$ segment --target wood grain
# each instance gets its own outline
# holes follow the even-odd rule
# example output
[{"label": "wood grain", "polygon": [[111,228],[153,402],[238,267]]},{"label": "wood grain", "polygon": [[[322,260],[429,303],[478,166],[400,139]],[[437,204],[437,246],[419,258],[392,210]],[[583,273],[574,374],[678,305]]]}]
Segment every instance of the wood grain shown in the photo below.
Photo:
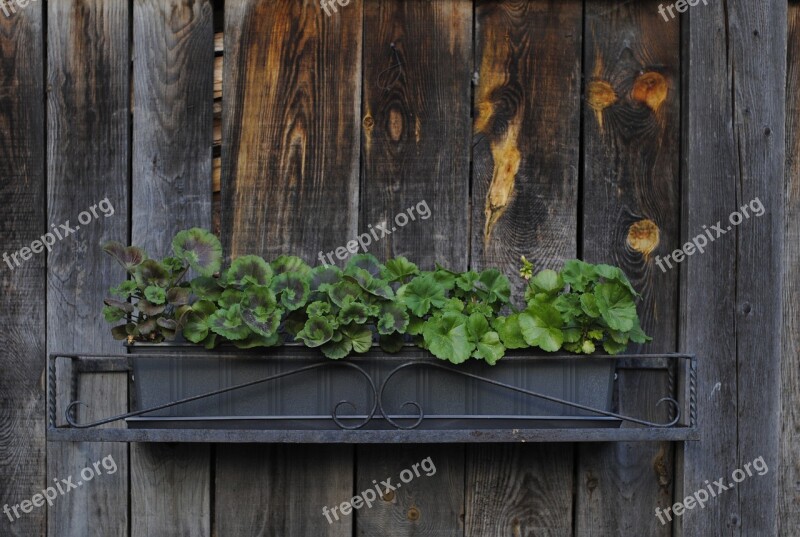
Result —
[{"label": "wood grain", "polygon": [[[171,239],[178,231],[195,226],[209,228],[211,224],[211,180],[214,40],[212,7],[209,0],[169,0],[136,0],[133,13],[134,78],[134,100],[137,104],[133,116],[132,241],[155,256],[167,255],[171,250]],[[178,446],[156,444],[131,444],[131,535],[149,537],[178,535],[207,536],[211,534],[210,498],[211,488],[210,445]]]},{"label": "wood grain", "polygon": [[[475,97],[474,145],[473,149],[472,268],[500,267],[511,279],[518,297],[524,285],[518,274],[521,255],[526,255],[538,269],[560,268],[564,260],[577,256],[577,226],[578,158],[580,143],[580,85],[582,5],[580,1],[552,2],[486,1],[477,4],[476,62],[478,79]],[[559,536],[572,535],[573,445],[468,446],[466,473],[466,535],[536,535]]]},{"label": "wood grain", "polygon": [[[664,257],[679,246],[680,196],[679,154],[680,148],[680,25],[666,23],[658,13],[658,3],[650,1],[618,5],[610,0],[587,3],[584,63],[587,96],[584,108],[583,189],[583,256],[586,261],[620,265],[643,297],[637,305],[643,328],[654,340],[645,346],[630,345],[628,352],[669,352],[675,350],[677,330],[678,269],[663,271],[656,265],[656,256]],[[579,535],[593,530],[602,535],[640,534],[669,536],[672,530],[669,523],[662,525],[654,515],[654,508],[672,505],[674,451],[669,443],[617,443],[600,446],[581,446],[579,453],[575,530]],[[622,370],[618,372],[621,413],[664,422],[669,420],[665,407],[655,404],[670,392],[668,374]]]},{"label": "wood grain", "polygon": [[[43,380],[45,348],[45,255],[35,255],[11,269],[4,261],[0,267],[0,348],[0,440],[0,506],[14,506],[42,489],[46,478],[46,461]],[[44,144],[43,71],[43,17],[41,5],[35,5],[13,17],[0,16],[0,93],[3,97],[0,106],[0,204],[4,209],[0,221],[3,252],[10,256],[40,236],[45,226]],[[11,522],[4,513],[0,522],[0,535],[12,537],[40,536],[45,534],[46,513],[45,509],[36,509]]]},{"label": "wood grain", "polygon": [[353,2],[336,17],[326,17],[316,2],[248,0],[226,4],[225,80],[230,84],[223,107],[223,160],[222,164],[223,232],[230,254],[259,253],[270,258],[293,252],[317,264],[317,253],[325,247],[336,247],[353,238],[357,221],[358,187],[358,120],[361,78],[361,2]]},{"label": "wood grain", "polygon": [[779,521],[779,536],[790,537],[800,525],[800,422],[800,410],[797,405],[800,392],[800,310],[800,209],[800,135],[800,3],[790,2],[788,16],[786,140],[785,215],[783,305],[782,365],[781,369],[782,387],[782,430],[780,450]]},{"label": "wood grain", "polygon": [[[403,255],[429,270],[436,261],[457,270],[465,270],[468,264],[470,99],[472,60],[472,6],[470,1],[430,2],[407,2],[383,0],[365,3],[362,154],[361,231],[385,222],[390,233],[368,249],[380,259]],[[413,463],[430,456],[438,471],[433,477],[418,478],[404,486],[391,499],[356,513],[356,534],[360,536],[384,535],[455,536],[463,535],[464,482],[464,451],[462,445],[446,446],[394,446],[390,455],[384,447],[360,446],[357,451],[357,490],[368,488],[372,481],[394,476]],[[405,226],[395,216],[410,209],[427,218],[408,221]]]},{"label": "wood grain", "polygon": [[[271,258],[289,252],[316,264],[317,252],[331,243],[337,246],[355,237],[358,212],[358,143],[361,76],[362,2],[352,2],[336,16],[326,17],[315,0],[249,0],[225,4],[225,99],[223,105],[222,195],[222,232],[229,255],[258,254]],[[354,528],[352,518],[330,525],[322,514],[322,507],[337,505],[353,496],[353,448],[344,446],[261,446],[246,450],[231,445],[218,447],[216,489],[216,530],[219,535],[306,535],[351,536]],[[252,508],[240,509],[251,498],[259,500]]]},{"label": "wood grain", "polygon": [[[102,252],[100,245],[107,240],[126,240],[128,235],[129,172],[129,16],[128,3],[123,1],[67,1],[48,3],[48,97],[47,222],[56,225],[67,222],[75,226],[79,214],[105,199],[114,209],[113,216],[106,217],[98,211],[99,217],[57,243],[48,257],[47,331],[49,352],[121,352],[120,344],[110,337],[110,328],[99,313],[107,289],[125,278],[124,271]],[[125,444],[97,443],[65,443],[48,445],[48,480],[76,475],[87,465],[111,455],[120,469],[112,476],[104,476],[60,498],[48,512],[48,534],[55,536],[85,536],[126,535],[128,531],[128,450]],[[81,399],[91,407],[81,419],[111,415],[127,409],[127,383],[124,375],[91,375],[81,385]]]},{"label": "wood grain", "polygon": [[689,64],[685,92],[690,96],[684,117],[686,128],[684,184],[684,225],[690,235],[705,225],[727,220],[731,212],[758,196],[766,210],[763,216],[746,220],[731,233],[714,241],[713,248],[682,269],[680,347],[697,354],[701,364],[698,374],[698,417],[701,440],[685,445],[681,474],[683,494],[691,494],[704,480],[730,476],[734,470],[762,455],[770,470],[766,475],[750,478],[716,498],[714,506],[690,511],[681,519],[685,536],[730,535],[778,535],[778,472],[772,471],[778,463],[780,427],[780,392],[770,386],[780,386],[781,300],[784,199],[787,3],[754,4],[738,0],[724,4],[710,4],[702,10],[692,12],[684,46]]}]

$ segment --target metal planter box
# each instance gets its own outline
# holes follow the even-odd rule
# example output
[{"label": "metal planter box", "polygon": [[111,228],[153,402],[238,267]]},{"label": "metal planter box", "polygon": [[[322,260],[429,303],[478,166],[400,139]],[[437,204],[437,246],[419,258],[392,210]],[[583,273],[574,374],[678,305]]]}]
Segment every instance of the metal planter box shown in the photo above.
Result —
[{"label": "metal planter box", "polygon": [[[603,411],[611,411],[615,360],[585,357],[567,359],[513,351],[493,367],[476,360],[455,366],[412,346],[395,355],[383,353],[379,348],[341,361],[329,360],[313,349],[290,345],[278,348],[243,351],[233,349],[211,352],[186,344],[135,344],[128,347],[133,367],[132,409],[141,410],[267,378],[262,382],[127,419],[129,428],[275,429],[280,430],[392,429],[409,428],[437,430],[569,427],[618,427],[620,420],[554,401],[560,399]],[[518,390],[542,394],[542,398]]]}]

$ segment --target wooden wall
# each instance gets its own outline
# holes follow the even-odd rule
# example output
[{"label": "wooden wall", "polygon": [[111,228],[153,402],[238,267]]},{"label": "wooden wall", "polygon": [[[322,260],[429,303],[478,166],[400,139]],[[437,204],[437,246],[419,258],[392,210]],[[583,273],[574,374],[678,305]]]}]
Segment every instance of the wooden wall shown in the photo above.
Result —
[{"label": "wooden wall", "polygon": [[[655,0],[353,0],[328,17],[314,0],[54,0],[32,3],[0,21],[0,238],[3,251],[13,252],[107,196],[116,210],[13,271],[0,263],[0,507],[27,499],[55,478],[64,478],[111,453],[121,469],[12,523],[0,513],[0,536],[373,536],[794,535],[800,522],[797,398],[797,279],[800,272],[797,166],[793,150],[800,149],[800,10],[796,4],[739,0],[692,7],[682,20],[664,21]],[[424,199],[433,216],[398,230],[371,248],[377,256],[407,255],[429,268],[437,261],[458,269],[498,266],[514,278],[520,254],[542,269],[575,257],[621,265],[644,295],[639,312],[654,342],[641,350],[695,352],[699,359],[699,414],[703,440],[683,447],[667,443],[532,445],[296,446],[45,444],[43,369],[45,351],[118,352],[98,311],[107,288],[122,275],[97,248],[104,239],[126,240],[163,252],[175,230],[197,225],[219,230],[229,255],[296,253],[310,261]],[[437,465],[436,476],[416,480],[368,510],[329,525],[320,511],[426,457]],[[768,209],[674,270],[663,273],[654,262],[757,196]],[[665,526],[654,514],[760,455],[771,469]],[[620,372],[623,410],[663,419],[655,404],[669,384],[662,374]],[[117,376],[92,375],[80,386],[92,405],[82,419],[115,413],[127,404],[126,384]]]}]

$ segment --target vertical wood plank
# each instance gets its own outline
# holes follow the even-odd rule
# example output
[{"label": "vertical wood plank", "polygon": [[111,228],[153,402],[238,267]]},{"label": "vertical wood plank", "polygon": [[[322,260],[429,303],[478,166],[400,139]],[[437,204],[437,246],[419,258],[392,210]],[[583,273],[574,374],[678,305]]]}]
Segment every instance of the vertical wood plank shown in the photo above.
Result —
[{"label": "vertical wood plank", "polygon": [[[521,255],[526,255],[537,267],[559,269],[565,259],[577,256],[577,221],[578,159],[580,144],[580,78],[582,30],[582,2],[575,0],[559,2],[479,1],[476,16],[478,85],[475,98],[472,222],[472,267],[477,269],[494,266],[502,269],[514,284],[517,297],[524,285],[518,274]],[[573,445],[468,446],[467,450],[466,535],[532,535],[561,536],[572,535]]]},{"label": "vertical wood plank", "polygon": [[770,471],[762,476],[751,477],[715,497],[715,504],[702,510],[691,510],[681,520],[684,535],[778,535],[780,392],[769,387],[780,386],[782,251],[784,232],[784,169],[785,165],[787,2],[752,3],[738,0],[690,12],[686,47],[688,61],[686,127],[684,201],[686,230],[690,234],[721,219],[724,227],[731,213],[758,196],[766,211],[761,217],[752,217],[715,241],[712,249],[683,268],[681,284],[681,347],[698,355],[701,364],[698,376],[699,419],[700,441],[685,445],[682,489],[686,495],[699,488],[705,480],[731,476],[734,470],[762,455]]},{"label": "vertical wood plank", "polygon": [[[48,3],[48,223],[57,225],[68,222],[77,231],[57,242],[48,256],[48,296],[47,317],[48,351],[121,353],[121,345],[110,337],[110,328],[99,313],[108,288],[125,277],[122,269],[114,266],[99,247],[104,241],[126,239],[128,234],[129,99],[129,7],[127,1],[68,0]],[[50,535],[83,537],[128,534],[128,450],[125,444],[101,443],[60,443],[48,445],[48,480],[66,478],[111,454],[119,469],[114,475],[105,475],[58,499],[48,513],[48,531]],[[91,375],[81,385],[81,399],[91,406],[81,419],[110,415],[127,410],[127,381],[123,375]],[[95,208],[99,216],[83,226],[77,223],[79,215],[106,198],[115,211],[107,217]]]},{"label": "vertical wood plank", "polygon": [[[688,230],[720,219],[725,223],[731,213],[758,197],[765,209],[764,215],[747,219],[713,244],[725,243],[724,258],[715,257],[688,268],[683,284],[686,305],[681,344],[711,362],[698,380],[698,394],[715,399],[724,408],[701,411],[702,441],[685,447],[684,489],[689,492],[710,475],[728,476],[757,457],[763,457],[770,470],[766,475],[749,478],[727,492],[715,510],[691,511],[682,521],[685,535],[710,535],[721,527],[731,528],[735,535],[778,535],[779,436],[781,429],[780,391],[764,387],[781,386],[781,266],[784,232],[784,174],[786,151],[786,84],[787,2],[751,4],[737,1],[690,14],[688,127],[686,153]],[[724,295],[712,303],[707,287],[714,286]],[[728,286],[721,286],[720,261],[727,261],[723,268]],[[729,329],[717,331],[724,319]],[[706,132],[720,133],[712,139]],[[726,58],[725,62],[711,61],[715,58]]]},{"label": "vertical wood plank", "polygon": [[[457,270],[465,270],[468,264],[470,99],[472,64],[472,2],[465,0],[430,2],[383,0],[366,2],[364,22],[365,47],[363,96],[361,230],[386,222],[390,235],[370,247],[370,252],[382,259],[403,254],[428,270],[438,262]],[[463,536],[464,478],[464,451],[461,445],[447,446],[393,446],[390,458],[384,447],[362,446],[358,448],[356,476],[358,492],[372,487],[372,481],[395,477],[411,465],[430,456],[437,469],[436,475],[415,479],[373,506],[356,512],[356,534],[360,536],[385,535]],[[411,221],[404,227],[395,226],[395,216],[424,201],[431,213],[428,219]]]},{"label": "vertical wood plank", "polygon": [[800,3],[790,1],[788,16],[787,77],[786,113],[787,141],[785,204],[784,273],[784,292],[782,351],[782,421],[780,481],[779,496],[779,536],[790,537],[800,525],[800,427],[800,410],[798,398],[800,393],[800,314],[800,214],[800,130]]},{"label": "vertical wood plank", "polygon": [[[43,383],[45,347],[45,255],[39,254],[17,266],[13,260],[0,266],[0,350],[0,436],[0,506],[13,506],[30,497],[45,486],[45,432]],[[4,209],[0,222],[3,254],[10,256],[42,235],[45,227],[44,149],[43,20],[41,5],[33,5],[11,17],[0,16],[0,93],[3,97],[0,106],[0,204]],[[11,537],[45,536],[46,510],[37,509],[12,522],[4,512],[0,521],[0,534]]]},{"label": "vertical wood plank", "polygon": [[[213,31],[213,11],[210,0],[135,0],[133,13],[134,81],[132,213],[132,243],[143,247],[153,255],[167,255],[171,250],[171,239],[177,231],[195,226],[209,228],[211,224],[211,182],[214,38]],[[151,537],[180,535],[207,536],[211,533],[210,499],[211,485],[210,445],[131,444],[131,527],[133,536]]]},{"label": "vertical wood plank", "polygon": [[[670,352],[675,349],[677,332],[678,269],[663,271],[656,264],[657,255],[663,257],[679,246],[680,196],[679,160],[680,144],[680,21],[665,22],[658,12],[658,2],[650,1],[619,5],[611,0],[587,3],[585,61],[586,99],[584,110],[583,257],[588,261],[620,265],[643,297],[637,305],[643,328],[654,340],[643,347],[631,346],[629,352]],[[671,535],[671,524],[661,524],[654,514],[655,508],[672,505],[673,449],[669,443],[614,443],[600,446],[584,445],[579,450],[576,514],[576,533]],[[661,421],[669,421],[664,407],[655,407],[660,398],[671,395],[668,374],[622,370],[618,372],[621,413]]]},{"label": "vertical wood plank", "polygon": [[[339,245],[355,236],[358,204],[359,116],[361,79],[362,3],[354,1],[328,18],[315,0],[244,0],[225,4],[225,40],[222,172],[222,229],[226,250],[233,256],[251,253],[271,258],[290,252],[316,264],[317,253],[329,244]],[[322,514],[323,506],[334,506],[350,498],[353,488],[353,448],[348,446],[226,446],[218,446],[216,490],[216,528],[219,535],[312,535],[351,536],[352,518],[329,524]]]}]

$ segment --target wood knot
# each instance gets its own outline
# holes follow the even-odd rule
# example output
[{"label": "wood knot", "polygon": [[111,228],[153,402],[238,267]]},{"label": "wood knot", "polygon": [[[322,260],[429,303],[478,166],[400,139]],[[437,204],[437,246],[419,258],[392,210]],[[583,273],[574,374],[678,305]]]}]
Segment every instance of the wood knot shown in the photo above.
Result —
[{"label": "wood knot", "polygon": [[657,225],[651,219],[643,219],[630,225],[627,237],[627,245],[635,251],[639,252],[646,257],[656,249],[660,241],[660,231]]},{"label": "wood knot", "polygon": [[617,102],[618,98],[616,93],[612,86],[607,81],[601,80],[594,80],[588,84],[587,93],[587,104],[594,110],[597,121],[601,129],[603,128],[603,110]]},{"label": "wood knot", "polygon": [[657,72],[647,72],[638,76],[631,91],[631,99],[645,104],[655,112],[657,112],[661,105],[666,99],[668,91],[668,85],[664,76]]},{"label": "wood knot", "polygon": [[389,111],[389,133],[391,140],[397,142],[401,139],[403,131],[403,120],[401,112],[394,108]]},{"label": "wood knot", "polygon": [[374,127],[374,120],[371,115],[367,115],[363,120],[363,126],[366,130],[371,131]]},{"label": "wood knot", "polygon": [[415,507],[410,507],[407,513],[407,518],[412,521],[416,521],[419,520],[420,516],[420,511]]}]

